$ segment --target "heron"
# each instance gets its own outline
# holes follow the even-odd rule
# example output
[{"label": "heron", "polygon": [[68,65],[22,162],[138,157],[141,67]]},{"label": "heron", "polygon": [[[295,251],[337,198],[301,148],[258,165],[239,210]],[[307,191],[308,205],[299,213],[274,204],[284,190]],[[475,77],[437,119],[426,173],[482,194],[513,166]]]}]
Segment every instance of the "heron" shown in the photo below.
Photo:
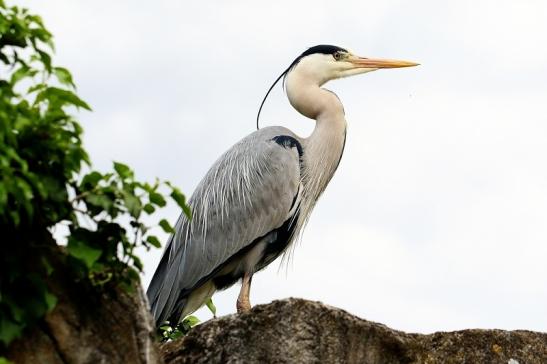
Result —
[{"label": "heron", "polygon": [[[415,62],[361,57],[344,48],[331,45],[317,45],[306,50],[295,59],[270,87],[260,106],[257,118],[257,130],[236,143],[217,160],[205,175],[188,201],[192,211],[192,218],[180,215],[147,291],[152,313],[158,326],[166,321],[176,324],[184,317],[204,305],[216,291],[223,290],[241,280],[241,287],[236,303],[237,313],[251,310],[250,291],[253,274],[263,269],[288,250],[302,231],[313,209],[339,165],[344,149],[346,137],[346,122],[344,108],[336,94],[322,86],[329,81],[382,69],[416,66]],[[290,104],[300,114],[315,121],[315,128],[307,138],[301,137],[283,126],[258,127],[260,112],[270,92],[281,78]]]}]

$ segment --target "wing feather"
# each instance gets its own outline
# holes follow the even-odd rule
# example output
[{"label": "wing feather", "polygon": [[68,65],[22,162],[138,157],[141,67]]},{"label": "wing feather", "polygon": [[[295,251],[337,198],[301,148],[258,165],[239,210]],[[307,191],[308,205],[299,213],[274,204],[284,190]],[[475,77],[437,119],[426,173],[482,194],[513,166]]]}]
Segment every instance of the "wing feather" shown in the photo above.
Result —
[{"label": "wing feather", "polygon": [[170,316],[180,300],[181,295],[188,294],[202,278],[207,276],[232,256],[258,238],[279,227],[289,218],[295,197],[298,193],[300,182],[300,168],[299,151],[293,148],[287,148],[275,142],[274,137],[281,135],[288,135],[297,138],[291,131],[281,127],[270,127],[261,129],[240,141],[218,159],[198,186],[189,201],[194,216],[190,222],[182,213],[175,227],[176,232],[170,237],[164,253],[147,292],[156,321],[160,322]]}]

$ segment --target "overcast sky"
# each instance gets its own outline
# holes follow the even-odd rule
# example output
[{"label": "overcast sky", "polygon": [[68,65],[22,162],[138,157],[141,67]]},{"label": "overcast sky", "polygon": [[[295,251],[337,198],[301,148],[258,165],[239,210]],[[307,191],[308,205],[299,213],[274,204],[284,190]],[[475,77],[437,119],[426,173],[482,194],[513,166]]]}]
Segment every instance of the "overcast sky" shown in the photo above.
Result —
[{"label": "overcast sky", "polygon": [[[281,267],[276,263],[254,277],[250,301],[255,304],[292,296],[321,301],[400,330],[427,332],[479,327],[484,328],[547,330],[547,21],[547,2],[543,1],[251,1],[113,1],[37,0],[21,2],[43,16],[48,28],[54,33],[57,48],[56,63],[72,70],[81,95],[95,111],[79,115],[85,127],[85,144],[97,169],[107,170],[114,159],[132,165],[141,179],[170,179],[189,195],[213,162],[236,141],[253,131],[257,108],[270,83],[306,48],[320,43],[344,46],[362,56],[404,59],[421,63],[421,67],[380,71],[327,84],[344,102],[348,125],[346,148],[339,169],[314,211],[291,265]],[[283,125],[306,137],[315,125],[291,109],[280,87],[275,90],[262,113],[262,125]],[[221,314],[234,313],[239,285],[213,298]],[[147,286],[162,251],[143,253],[146,271],[142,283]],[[172,206],[164,214],[174,223],[180,211]],[[206,310],[197,313],[202,320],[211,317]]]}]

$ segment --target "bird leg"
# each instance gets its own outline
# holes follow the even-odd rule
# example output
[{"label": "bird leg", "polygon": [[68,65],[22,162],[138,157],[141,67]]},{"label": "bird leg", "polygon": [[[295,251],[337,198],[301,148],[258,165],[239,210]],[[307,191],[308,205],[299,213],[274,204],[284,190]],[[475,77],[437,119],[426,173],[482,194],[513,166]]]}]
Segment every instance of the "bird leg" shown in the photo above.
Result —
[{"label": "bird leg", "polygon": [[248,273],[244,273],[242,281],[242,285],[237,301],[236,307],[238,313],[249,311],[251,308],[250,299],[249,299],[251,283],[252,279],[252,274]]}]

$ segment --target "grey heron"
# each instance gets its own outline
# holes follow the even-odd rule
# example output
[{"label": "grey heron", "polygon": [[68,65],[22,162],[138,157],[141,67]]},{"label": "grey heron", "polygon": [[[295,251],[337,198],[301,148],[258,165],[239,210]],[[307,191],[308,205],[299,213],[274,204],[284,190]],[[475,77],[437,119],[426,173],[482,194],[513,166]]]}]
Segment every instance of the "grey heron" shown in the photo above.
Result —
[{"label": "grey heron", "polygon": [[303,138],[284,127],[276,126],[259,129],[237,143],[217,160],[199,184],[189,200],[194,216],[190,220],[181,214],[147,291],[152,313],[158,326],[166,320],[176,324],[180,319],[198,309],[218,290],[226,289],[241,279],[242,285],[236,305],[238,313],[251,309],[249,295],[253,274],[264,268],[285,252],[301,231],[318,199],[325,189],[337,168],[344,149],[346,134],[346,121],[342,103],[334,93],[322,87],[328,81],[381,69],[415,66],[413,62],[358,57],[346,49],[330,45],[318,45],[308,49],[295,59],[269,89],[260,108],[276,83],[282,78],[290,104],[301,114],[315,121],[315,128],[309,137]]}]

